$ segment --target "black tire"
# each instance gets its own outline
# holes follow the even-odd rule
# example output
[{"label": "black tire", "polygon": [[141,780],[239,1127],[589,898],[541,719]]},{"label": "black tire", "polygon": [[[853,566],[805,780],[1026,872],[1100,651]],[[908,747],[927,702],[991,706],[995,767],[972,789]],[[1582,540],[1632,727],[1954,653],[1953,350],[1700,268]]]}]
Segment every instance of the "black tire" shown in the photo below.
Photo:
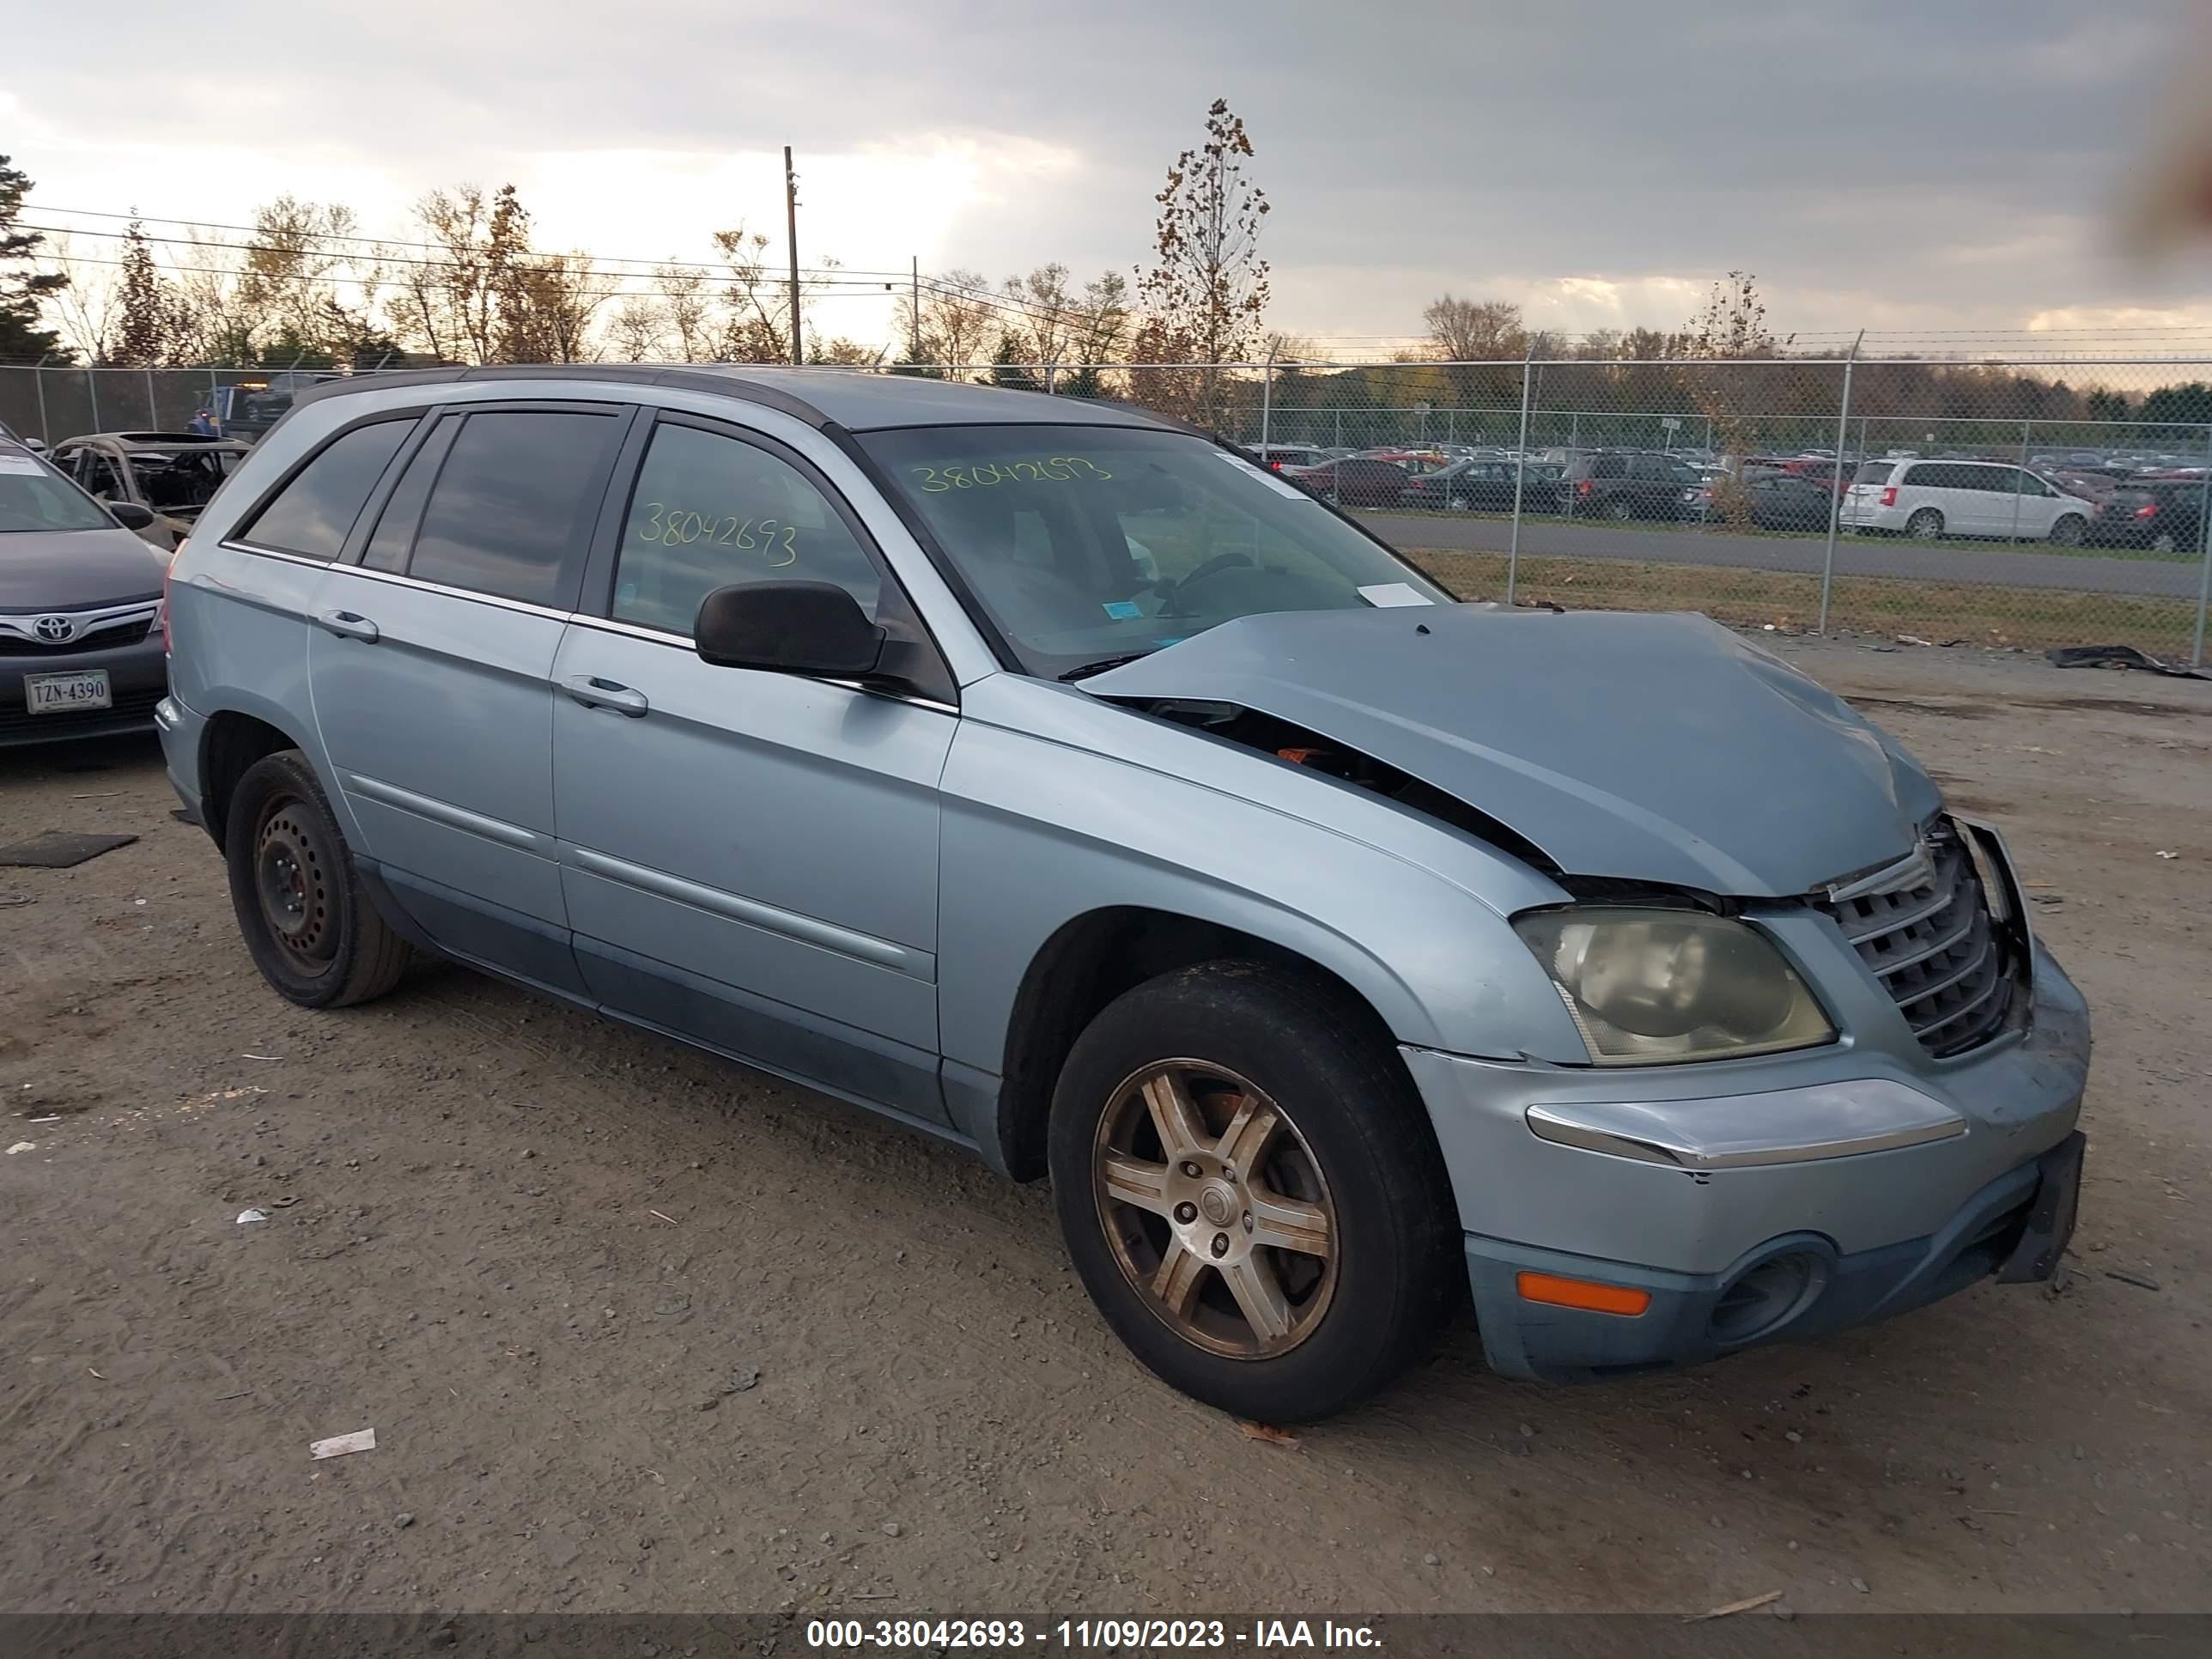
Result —
[{"label": "black tire", "polygon": [[2082,545],[2087,525],[2081,514],[2067,514],[2060,516],[2052,526],[2048,538],[2051,544],[2069,547]]},{"label": "black tire", "polygon": [[[1382,1389],[1431,1346],[1466,1290],[1456,1208],[1423,1105],[1370,1018],[1321,983],[1249,963],[1221,961],[1180,970],[1136,987],[1104,1009],[1076,1042],[1054,1089],[1048,1150],[1056,1207],[1073,1263],[1105,1321],[1145,1365],[1178,1390],[1237,1416],[1265,1422],[1306,1422],[1335,1414]],[[1097,1161],[1117,1103],[1149,1068],[1174,1060],[1224,1068],[1266,1094],[1290,1121],[1291,1151],[1319,1172],[1334,1253],[1328,1292],[1288,1350],[1249,1358],[1213,1352],[1182,1330],[1125,1267],[1128,1234],[1113,1235]],[[1218,1274],[1200,1292],[1227,1301],[1228,1279]],[[1199,1230],[1237,1227],[1210,1208]],[[1273,1251],[1287,1279],[1291,1257]],[[1125,1228],[1132,1212],[1111,1209]]]},{"label": "black tire", "polygon": [[1907,538],[1916,540],[1940,540],[1944,533],[1944,518],[1941,512],[1933,508],[1924,508],[1913,513],[1905,523],[1904,533]]},{"label": "black tire", "polygon": [[257,967],[272,988],[298,1006],[319,1009],[353,1005],[385,994],[398,982],[412,958],[410,948],[386,923],[360,883],[351,856],[312,768],[298,750],[286,750],[264,757],[246,771],[231,794],[225,839],[231,896],[242,936]]}]

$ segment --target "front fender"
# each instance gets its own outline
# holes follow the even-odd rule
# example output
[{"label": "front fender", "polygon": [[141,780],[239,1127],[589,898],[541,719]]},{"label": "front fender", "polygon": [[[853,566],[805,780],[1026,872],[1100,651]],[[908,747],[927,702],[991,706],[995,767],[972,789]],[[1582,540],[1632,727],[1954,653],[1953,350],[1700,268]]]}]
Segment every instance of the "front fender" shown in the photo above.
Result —
[{"label": "front fender", "polygon": [[1565,896],[1549,880],[1509,856],[1369,792],[1065,688],[1003,675],[969,687],[944,778],[939,940],[940,1042],[947,1060],[988,1073],[1000,1070],[1017,994],[1036,954],[1071,919],[1127,906],[1161,911],[1250,933],[1327,969],[1361,994],[1399,1040],[1462,1054],[1583,1061],[1586,1054],[1557,995],[1504,917]]}]

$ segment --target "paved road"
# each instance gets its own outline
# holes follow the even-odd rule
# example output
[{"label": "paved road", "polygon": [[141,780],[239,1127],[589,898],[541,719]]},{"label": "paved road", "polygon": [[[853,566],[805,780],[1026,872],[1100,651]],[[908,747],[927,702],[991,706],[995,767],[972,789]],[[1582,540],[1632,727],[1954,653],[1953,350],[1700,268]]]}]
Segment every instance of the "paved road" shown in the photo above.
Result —
[{"label": "paved road", "polygon": [[[1958,583],[2196,599],[2202,569],[2195,561],[2100,557],[2016,550],[1997,544],[1929,545],[1843,534],[1838,539],[1837,572],[1845,575],[1908,576]],[[1523,520],[1520,546],[1522,553],[1585,558],[1697,564],[1818,574],[1826,545],[1819,536],[1767,536],[1658,527],[1629,528],[1576,524],[1543,518]],[[1380,535],[1397,547],[1504,552],[1509,548],[1510,520],[1469,514],[1408,515],[1376,513],[1359,515]]]}]

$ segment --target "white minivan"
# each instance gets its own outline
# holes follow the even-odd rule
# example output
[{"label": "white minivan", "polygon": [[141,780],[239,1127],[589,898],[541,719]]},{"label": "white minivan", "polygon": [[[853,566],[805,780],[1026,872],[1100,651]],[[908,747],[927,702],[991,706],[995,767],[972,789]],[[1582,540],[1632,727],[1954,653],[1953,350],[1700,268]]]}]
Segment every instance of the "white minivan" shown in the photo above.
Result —
[{"label": "white minivan", "polygon": [[1914,459],[1863,461],[1840,504],[1839,523],[1862,533],[1905,534],[1914,539],[1930,540],[1947,536],[2038,539],[2069,546],[2081,544],[2095,509],[2094,504],[2066,492],[2033,471],[2001,462]]}]

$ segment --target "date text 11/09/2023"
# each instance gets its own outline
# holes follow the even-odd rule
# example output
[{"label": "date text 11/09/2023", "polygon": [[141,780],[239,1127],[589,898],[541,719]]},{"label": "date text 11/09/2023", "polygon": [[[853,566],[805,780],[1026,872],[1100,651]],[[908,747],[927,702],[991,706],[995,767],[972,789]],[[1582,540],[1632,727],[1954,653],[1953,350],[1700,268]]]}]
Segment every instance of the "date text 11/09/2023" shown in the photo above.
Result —
[{"label": "date text 11/09/2023", "polygon": [[1264,1653],[1326,1649],[1380,1649],[1380,1634],[1366,1624],[1296,1619],[1260,1619],[1252,1620],[1127,1619],[1043,1620],[911,1618],[891,1620],[812,1620],[805,1626],[809,1648],[836,1651],[912,1649],[940,1651],[958,1649],[1005,1650],[1033,1646],[1066,1651],[1210,1649]]}]

